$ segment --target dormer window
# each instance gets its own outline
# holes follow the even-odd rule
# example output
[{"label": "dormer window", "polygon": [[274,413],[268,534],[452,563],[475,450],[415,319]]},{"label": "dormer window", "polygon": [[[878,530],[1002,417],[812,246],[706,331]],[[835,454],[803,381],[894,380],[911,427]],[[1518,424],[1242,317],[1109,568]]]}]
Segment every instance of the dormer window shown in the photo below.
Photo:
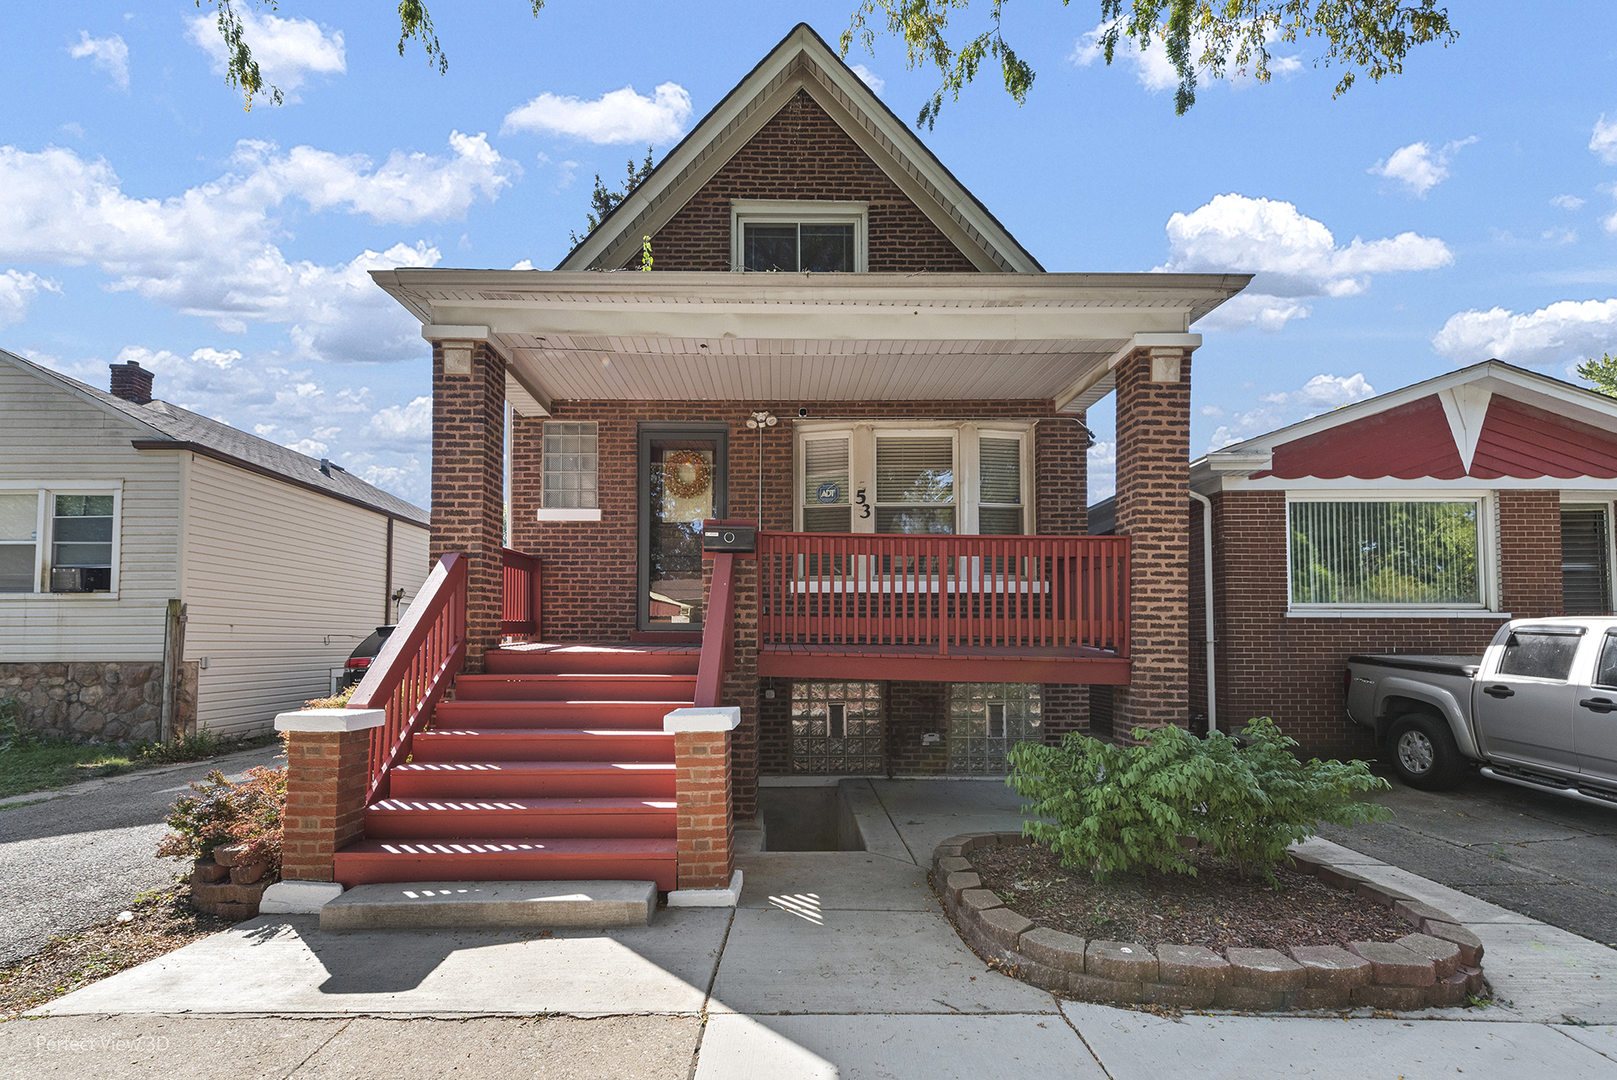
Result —
[{"label": "dormer window", "polygon": [[866,272],[868,202],[813,200],[732,200],[732,269],[759,272]]}]

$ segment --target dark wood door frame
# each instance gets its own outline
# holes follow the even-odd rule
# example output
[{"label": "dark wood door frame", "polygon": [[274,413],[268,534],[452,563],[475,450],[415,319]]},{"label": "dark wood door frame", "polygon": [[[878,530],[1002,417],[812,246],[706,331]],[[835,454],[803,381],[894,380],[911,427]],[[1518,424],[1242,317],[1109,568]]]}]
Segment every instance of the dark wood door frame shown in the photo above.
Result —
[{"label": "dark wood door frame", "polygon": [[640,422],[637,431],[637,600],[637,629],[641,634],[662,633],[689,633],[700,629],[702,624],[686,624],[673,629],[663,625],[651,626],[649,615],[649,562],[651,514],[649,473],[651,442],[658,439],[712,439],[715,444],[713,478],[715,518],[727,517],[728,442],[729,428],[724,422],[704,422]]}]

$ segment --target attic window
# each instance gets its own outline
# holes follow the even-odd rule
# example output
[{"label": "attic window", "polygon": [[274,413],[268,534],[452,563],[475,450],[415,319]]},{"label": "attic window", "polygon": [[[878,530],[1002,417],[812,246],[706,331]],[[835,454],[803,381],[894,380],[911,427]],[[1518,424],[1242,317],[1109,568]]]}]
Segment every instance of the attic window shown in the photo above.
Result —
[{"label": "attic window", "polygon": [[863,202],[819,200],[732,200],[732,269],[759,272],[862,272],[866,271],[868,204]]}]

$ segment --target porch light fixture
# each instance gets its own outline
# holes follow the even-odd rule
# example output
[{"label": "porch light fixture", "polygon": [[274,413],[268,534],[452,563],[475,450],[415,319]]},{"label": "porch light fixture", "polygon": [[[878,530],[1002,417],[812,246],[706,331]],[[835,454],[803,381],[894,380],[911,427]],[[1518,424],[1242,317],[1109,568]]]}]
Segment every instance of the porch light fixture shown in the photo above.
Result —
[{"label": "porch light fixture", "polygon": [[752,412],[746,422],[746,428],[757,429],[759,434],[758,447],[758,473],[757,506],[755,524],[761,527],[762,523],[761,511],[763,488],[763,434],[765,428],[776,426],[779,420],[766,410]]}]

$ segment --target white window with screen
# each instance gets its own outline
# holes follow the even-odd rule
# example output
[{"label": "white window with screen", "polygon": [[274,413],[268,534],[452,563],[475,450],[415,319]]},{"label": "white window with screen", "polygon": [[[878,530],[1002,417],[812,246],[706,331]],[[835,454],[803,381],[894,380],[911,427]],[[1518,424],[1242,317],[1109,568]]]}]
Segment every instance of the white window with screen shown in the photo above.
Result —
[{"label": "white window with screen", "polygon": [[1490,499],[1485,495],[1444,494],[1430,497],[1398,494],[1381,497],[1347,497],[1337,494],[1288,499],[1288,574],[1290,607],[1302,611],[1330,609],[1409,611],[1414,610],[1490,610],[1491,604]]},{"label": "white window with screen", "polygon": [[843,200],[745,200],[732,200],[732,268],[738,271],[767,272],[864,272],[867,268],[867,237],[868,203]]},{"label": "white window with screen", "polygon": [[547,421],[542,424],[542,497],[537,519],[543,521],[599,521],[598,472],[598,422]]},{"label": "white window with screen", "polygon": [[903,421],[838,424],[834,422],[799,422],[796,432],[797,529],[808,532],[1019,535],[1031,532],[1031,422],[948,421],[929,425]]},{"label": "white window with screen", "polygon": [[0,598],[21,595],[52,595],[115,594],[117,589],[122,484],[112,487],[71,482],[56,482],[49,486],[0,490]]}]

